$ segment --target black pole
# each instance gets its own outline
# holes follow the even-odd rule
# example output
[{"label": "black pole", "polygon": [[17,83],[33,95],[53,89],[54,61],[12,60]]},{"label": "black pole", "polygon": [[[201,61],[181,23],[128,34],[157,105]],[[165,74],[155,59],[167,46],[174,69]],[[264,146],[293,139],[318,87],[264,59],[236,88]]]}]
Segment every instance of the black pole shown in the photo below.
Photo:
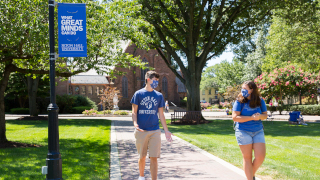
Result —
[{"label": "black pole", "polygon": [[56,103],[55,82],[55,62],[56,58],[55,53],[55,48],[54,25],[54,12],[55,4],[54,0],[49,0],[49,34],[50,52],[49,56],[50,66],[50,103],[47,109],[48,111],[49,122],[48,123],[48,152],[47,156],[46,163],[48,170],[46,177],[47,180],[58,180],[62,179],[62,164],[61,155],[59,151],[59,130],[58,113],[59,109]]}]

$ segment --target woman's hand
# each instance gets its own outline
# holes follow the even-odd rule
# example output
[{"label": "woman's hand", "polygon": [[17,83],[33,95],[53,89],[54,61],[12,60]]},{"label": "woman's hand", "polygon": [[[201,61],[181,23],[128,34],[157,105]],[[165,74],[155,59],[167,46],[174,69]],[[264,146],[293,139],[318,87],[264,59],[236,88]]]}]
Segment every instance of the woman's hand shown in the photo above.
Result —
[{"label": "woman's hand", "polygon": [[260,113],[256,112],[258,113],[253,114],[252,116],[253,120],[257,121],[260,120],[261,120],[260,115]]}]

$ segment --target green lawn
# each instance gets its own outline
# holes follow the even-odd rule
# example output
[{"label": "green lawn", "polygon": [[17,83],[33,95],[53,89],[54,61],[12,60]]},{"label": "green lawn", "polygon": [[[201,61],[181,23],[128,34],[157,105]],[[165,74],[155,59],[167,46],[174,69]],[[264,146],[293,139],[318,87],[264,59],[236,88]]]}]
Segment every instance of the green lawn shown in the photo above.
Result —
[{"label": "green lawn", "polygon": [[[310,124],[307,126],[301,126],[289,125],[288,122],[273,122],[273,125],[269,122],[264,122],[267,153],[265,161],[258,171],[258,177],[265,179],[275,179],[320,180],[320,124]],[[215,120],[208,124],[196,125],[168,125],[170,131],[175,135],[223,159],[228,162],[232,163],[238,167],[242,168],[242,156],[234,135],[233,125],[233,121],[229,120]],[[167,120],[167,124],[169,124],[170,120]]]},{"label": "green lawn", "polygon": [[[62,158],[62,169],[63,179],[91,179],[109,179],[110,134],[111,121],[105,120],[59,120],[60,151]],[[0,179],[6,179],[11,180],[15,179],[32,180],[45,179],[45,175],[41,175],[41,167],[46,165],[46,158],[48,150],[47,142],[48,143],[48,121],[6,121],[7,131],[7,137],[9,141],[13,141],[34,144],[42,145],[42,147],[26,148],[14,148],[0,149]]]}]

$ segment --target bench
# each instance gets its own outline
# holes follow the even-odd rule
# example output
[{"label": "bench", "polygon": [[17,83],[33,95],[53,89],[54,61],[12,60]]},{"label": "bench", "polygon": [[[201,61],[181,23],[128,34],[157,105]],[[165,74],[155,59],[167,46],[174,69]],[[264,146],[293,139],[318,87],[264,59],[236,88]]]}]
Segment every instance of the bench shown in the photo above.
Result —
[{"label": "bench", "polygon": [[201,111],[178,111],[174,110],[174,114],[171,114],[171,124],[195,124],[204,123],[205,121],[206,120],[202,119]]}]

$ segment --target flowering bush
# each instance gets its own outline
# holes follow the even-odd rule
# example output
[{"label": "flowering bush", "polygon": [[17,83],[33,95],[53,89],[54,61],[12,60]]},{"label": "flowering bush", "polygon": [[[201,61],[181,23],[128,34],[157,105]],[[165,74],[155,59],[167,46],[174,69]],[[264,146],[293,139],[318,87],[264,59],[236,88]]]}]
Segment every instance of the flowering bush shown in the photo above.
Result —
[{"label": "flowering bush", "polygon": [[200,103],[201,108],[204,109],[208,109],[206,108],[211,106],[211,104],[209,103]]},{"label": "flowering bush", "polygon": [[82,112],[82,114],[87,115],[95,115],[99,112],[97,110],[91,109],[90,110],[86,110]]},{"label": "flowering bush", "polygon": [[232,104],[226,101],[227,102],[220,102],[220,104],[222,107],[231,109],[232,108]]},{"label": "flowering bush", "polygon": [[317,85],[320,81],[320,71],[319,74],[305,72],[300,68],[298,68],[293,65],[289,65],[283,68],[275,69],[269,73],[264,72],[254,80],[260,90],[262,96],[266,99],[270,97],[275,97],[278,101],[280,98],[280,104],[283,97],[289,97],[299,95],[309,97],[315,97],[317,93]]}]

